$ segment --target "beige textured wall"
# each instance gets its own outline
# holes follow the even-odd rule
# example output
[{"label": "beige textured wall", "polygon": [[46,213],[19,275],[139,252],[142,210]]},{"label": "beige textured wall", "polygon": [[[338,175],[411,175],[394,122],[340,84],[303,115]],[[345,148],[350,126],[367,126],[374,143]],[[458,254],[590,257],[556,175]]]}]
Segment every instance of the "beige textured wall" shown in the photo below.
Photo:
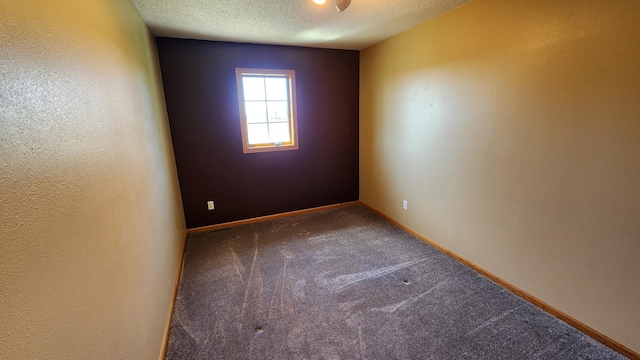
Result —
[{"label": "beige textured wall", "polygon": [[[640,82],[640,0],[541,0],[537,1],[478,0],[366,50],[361,55],[361,200],[427,237],[634,350],[640,352]],[[402,199],[408,200],[408,210],[402,210]]]},{"label": "beige textured wall", "polygon": [[182,246],[185,228],[154,41],[135,9],[128,0],[0,0],[0,359],[158,359]]}]

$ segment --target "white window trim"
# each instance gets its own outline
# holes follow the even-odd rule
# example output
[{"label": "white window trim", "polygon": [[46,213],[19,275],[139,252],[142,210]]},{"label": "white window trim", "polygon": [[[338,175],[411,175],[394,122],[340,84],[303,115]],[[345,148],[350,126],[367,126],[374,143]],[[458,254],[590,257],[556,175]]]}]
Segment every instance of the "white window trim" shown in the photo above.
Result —
[{"label": "white window trim", "polygon": [[[253,153],[294,150],[298,150],[298,129],[297,118],[296,95],[295,70],[267,69],[245,68],[236,68],[236,80],[238,97],[243,149],[243,153]],[[242,75],[272,76],[270,75],[286,75],[289,80],[289,90],[290,112],[291,141],[287,143],[274,143],[250,145],[248,142],[248,138],[244,96],[244,92],[242,86]]]}]

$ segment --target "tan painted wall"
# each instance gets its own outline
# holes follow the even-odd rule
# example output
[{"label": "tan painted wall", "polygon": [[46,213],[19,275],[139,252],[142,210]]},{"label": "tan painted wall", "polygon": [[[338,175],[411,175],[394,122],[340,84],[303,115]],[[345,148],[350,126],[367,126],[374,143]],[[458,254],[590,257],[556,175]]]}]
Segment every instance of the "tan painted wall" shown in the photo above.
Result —
[{"label": "tan painted wall", "polygon": [[0,0],[0,359],[158,359],[182,247],[185,228],[154,42],[136,10],[128,0]]},{"label": "tan painted wall", "polygon": [[[366,50],[361,53],[361,200],[427,237],[629,347],[640,352],[640,63],[640,0],[543,0],[537,1],[478,0]],[[402,211],[402,199],[408,200],[408,210]]]}]

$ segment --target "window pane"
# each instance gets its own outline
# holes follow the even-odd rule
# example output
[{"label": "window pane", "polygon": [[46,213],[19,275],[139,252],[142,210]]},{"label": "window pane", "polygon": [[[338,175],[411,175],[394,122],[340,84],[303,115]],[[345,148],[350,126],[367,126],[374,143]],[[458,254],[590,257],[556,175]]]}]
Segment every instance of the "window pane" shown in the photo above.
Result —
[{"label": "window pane", "polygon": [[267,124],[248,124],[247,126],[248,140],[249,144],[255,144],[268,143],[270,142]]},{"label": "window pane", "polygon": [[289,112],[288,103],[285,101],[270,101],[267,103],[268,111],[268,122],[289,122]]},{"label": "window pane", "polygon": [[270,142],[290,142],[290,128],[288,123],[275,123],[273,124],[269,124],[269,133],[270,137],[269,138]]},{"label": "window pane", "polygon": [[248,123],[267,122],[266,102],[256,101],[251,101],[249,102],[245,102],[246,121]]},{"label": "window pane", "polygon": [[267,96],[267,100],[288,100],[288,79],[284,77],[269,77],[265,78],[266,84]]},{"label": "window pane", "polygon": [[265,89],[264,78],[256,77],[243,77],[243,92],[245,100],[265,100]]},{"label": "window pane", "polygon": [[243,131],[242,144],[244,153],[249,153],[288,150],[298,150],[297,130],[293,128],[296,124],[296,106],[294,102],[295,74],[294,70],[280,70],[236,68],[236,74],[241,125]]}]

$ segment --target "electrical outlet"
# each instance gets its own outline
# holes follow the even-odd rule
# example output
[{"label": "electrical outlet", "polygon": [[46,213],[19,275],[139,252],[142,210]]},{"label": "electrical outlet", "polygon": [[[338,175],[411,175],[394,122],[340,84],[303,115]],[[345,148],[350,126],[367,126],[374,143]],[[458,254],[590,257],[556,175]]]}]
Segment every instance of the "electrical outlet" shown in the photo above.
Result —
[{"label": "electrical outlet", "polygon": [[214,201],[207,201],[207,204],[208,210],[213,210],[215,209],[214,205]]},{"label": "electrical outlet", "polygon": [[408,206],[408,202],[407,200],[403,200],[403,202],[402,206],[404,210],[407,210]]}]

